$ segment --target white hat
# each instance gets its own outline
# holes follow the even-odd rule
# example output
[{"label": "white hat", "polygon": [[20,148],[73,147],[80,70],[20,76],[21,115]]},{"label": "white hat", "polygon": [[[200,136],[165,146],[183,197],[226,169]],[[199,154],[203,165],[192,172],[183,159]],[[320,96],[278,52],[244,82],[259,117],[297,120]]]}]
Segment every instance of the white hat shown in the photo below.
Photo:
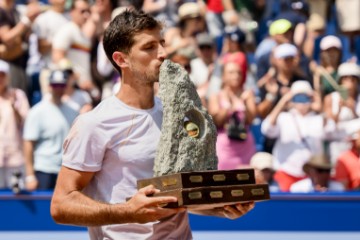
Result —
[{"label": "white hat", "polygon": [[289,57],[293,57],[297,56],[298,52],[297,47],[293,45],[288,43],[285,43],[280,45],[276,47],[275,46],[274,53],[274,57],[278,59],[283,58]]},{"label": "white hat", "polygon": [[340,49],[342,49],[342,44],[339,38],[335,36],[331,35],[329,35],[325,37],[320,41],[320,48],[321,50],[325,50],[329,49],[333,47]]},{"label": "white hat", "polygon": [[340,78],[344,76],[355,76],[359,78],[360,78],[360,67],[355,63],[349,62],[345,62],[347,63],[342,63],[338,68],[338,77]]},{"label": "white hat", "polygon": [[313,94],[313,90],[309,82],[304,80],[297,80],[299,81],[295,81],[291,86],[290,92],[291,91],[293,95],[300,94],[312,95]]},{"label": "white hat", "polygon": [[201,16],[200,8],[198,4],[194,2],[188,2],[181,5],[178,10],[178,16],[180,20],[182,20],[188,18],[192,18],[196,17]]},{"label": "white hat", "polygon": [[2,72],[8,74],[10,69],[9,64],[6,62],[2,60],[0,60],[0,72]]},{"label": "white hat", "polygon": [[251,159],[250,162],[250,166],[254,168],[259,170],[268,169],[274,169],[273,164],[273,157],[270,153],[264,152],[257,152],[259,153],[254,154]]}]

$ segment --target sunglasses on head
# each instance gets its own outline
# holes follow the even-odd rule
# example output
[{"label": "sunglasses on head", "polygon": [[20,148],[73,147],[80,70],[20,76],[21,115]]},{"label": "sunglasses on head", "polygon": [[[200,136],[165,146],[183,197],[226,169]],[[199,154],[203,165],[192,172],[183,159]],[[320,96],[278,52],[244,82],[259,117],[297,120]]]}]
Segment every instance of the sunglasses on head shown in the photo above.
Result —
[{"label": "sunglasses on head", "polygon": [[201,50],[208,50],[212,49],[212,46],[208,45],[200,45],[199,48]]}]

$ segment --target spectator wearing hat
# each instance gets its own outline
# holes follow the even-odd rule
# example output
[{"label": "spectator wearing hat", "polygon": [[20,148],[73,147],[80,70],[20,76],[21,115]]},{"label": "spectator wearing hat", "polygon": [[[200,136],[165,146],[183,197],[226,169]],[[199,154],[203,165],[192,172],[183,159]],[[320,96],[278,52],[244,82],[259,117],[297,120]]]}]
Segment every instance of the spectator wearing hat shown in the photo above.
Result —
[{"label": "spectator wearing hat", "polygon": [[31,191],[36,189],[43,190],[53,189],[56,181],[58,172],[61,166],[62,152],[62,144],[67,134],[74,119],[78,116],[78,112],[70,107],[61,100],[65,92],[69,75],[65,71],[57,70],[53,70],[50,75],[49,81],[51,98],[44,98],[31,109],[25,121],[23,137],[24,141],[24,149],[26,164],[26,176],[25,181],[27,189]]},{"label": "spectator wearing hat", "polygon": [[314,155],[323,153],[323,140],[329,138],[331,133],[335,131],[335,125],[333,121],[324,121],[323,116],[315,113],[311,110],[311,105],[314,104],[313,97],[314,92],[309,82],[301,80],[293,83],[290,89],[280,100],[268,116],[264,120],[261,127],[261,132],[267,137],[276,139],[275,145],[272,151],[275,160],[274,165],[277,171],[274,177],[279,184],[282,191],[289,191],[290,186],[295,182],[303,179],[305,175],[302,169],[303,165]]},{"label": "spectator wearing hat", "polygon": [[208,89],[210,78],[213,72],[214,68],[214,64],[216,57],[214,42],[212,38],[209,34],[205,33],[201,33],[196,36],[197,44],[197,57],[190,62],[191,68],[191,73],[190,78],[194,83],[197,89],[198,94],[202,100],[203,104],[207,102],[206,96]]},{"label": "spectator wearing hat", "polygon": [[[327,117],[333,119],[337,123],[345,123],[356,118],[360,117],[360,96],[358,91],[358,87],[360,82],[360,67],[355,63],[347,62],[340,65],[337,72],[339,87],[338,91],[335,91],[325,96],[324,101],[324,111]],[[330,157],[332,164],[336,165],[336,161],[340,154],[350,149],[352,144],[347,140],[347,136],[343,136],[345,137],[332,141],[329,145]],[[354,128],[353,131],[357,131]]]},{"label": "spectator wearing hat", "polygon": [[321,93],[322,98],[331,92],[336,91],[331,81],[337,81],[338,77],[337,76],[337,69],[341,63],[342,55],[342,45],[341,40],[337,37],[332,35],[328,35],[321,39],[320,44],[320,63],[318,66],[315,61],[312,61],[310,65],[311,68],[314,73],[314,87],[316,91]]},{"label": "spectator wearing hat", "polygon": [[285,19],[279,19],[273,22],[272,22],[269,28],[269,34],[270,38],[264,39],[259,45],[259,50],[256,51],[255,56],[256,54],[257,72],[257,79],[261,79],[261,77],[265,75],[269,69],[271,65],[270,60],[271,52],[275,45],[276,46],[285,43],[293,43],[293,27],[291,22]]},{"label": "spectator wearing hat", "polygon": [[[234,53],[224,58],[224,63],[222,73],[222,87],[220,91],[210,96],[209,100],[208,109],[213,118],[218,130],[218,134],[216,147],[219,161],[218,162],[218,169],[235,169],[240,167],[249,165],[250,159],[255,152],[255,142],[249,127],[256,115],[256,109],[254,93],[250,90],[243,90],[244,82],[246,78],[246,58],[244,54],[240,52]],[[243,137],[235,139],[229,135],[229,123],[232,121],[236,122],[233,118],[237,118],[237,129],[241,132]]]},{"label": "spectator wearing hat", "polygon": [[24,175],[24,166],[25,162],[23,154],[22,133],[24,121],[29,109],[29,104],[25,94],[22,90],[15,88],[11,88],[9,85],[10,81],[9,70],[10,72],[10,67],[8,63],[0,59],[0,189],[5,188],[12,188],[11,178],[13,174],[20,173],[22,179]]},{"label": "spectator wearing hat", "polygon": [[165,31],[164,36],[165,40],[167,44],[166,49],[167,53],[170,55],[176,51],[181,48],[188,48],[192,53],[193,59],[195,56],[196,42],[196,38],[195,38],[198,33],[205,32],[206,28],[206,24],[201,8],[200,4],[196,2],[187,2],[180,5],[178,9],[178,15],[179,19],[178,23],[176,27],[170,28]]},{"label": "spectator wearing hat", "polygon": [[341,182],[347,190],[359,190],[360,188],[360,134],[360,130],[351,136],[352,149],[342,153],[339,157],[336,164],[335,171],[335,179]]},{"label": "spectator wearing hat", "polygon": [[[284,43],[274,48],[272,58],[273,66],[263,78],[258,81],[260,101],[257,107],[257,111],[260,117],[263,119],[272,111],[274,107],[279,101],[289,90],[292,84],[296,81],[305,78],[303,74],[299,72],[298,68],[299,60],[299,56],[298,49],[293,45],[288,43]],[[273,147],[275,143],[275,139],[271,139],[265,136],[264,145],[264,151],[271,153]],[[320,109],[320,106],[313,105],[312,107],[316,107],[316,109]]]},{"label": "spectator wearing hat", "polygon": [[344,186],[339,182],[331,179],[331,175],[332,165],[329,159],[324,155],[314,155],[308,162],[304,164],[303,169],[307,176],[308,177],[304,179],[299,181],[292,184],[290,188],[290,192],[304,193],[315,192],[322,192],[335,191],[337,192],[345,190]]},{"label": "spectator wearing hat", "polygon": [[274,162],[273,157],[270,153],[262,152],[256,152],[252,157],[250,161],[250,167],[254,168],[256,176],[257,182],[255,183],[265,183],[269,185],[269,188],[270,192],[276,192],[280,191],[278,183],[273,178],[275,171],[273,163]]}]

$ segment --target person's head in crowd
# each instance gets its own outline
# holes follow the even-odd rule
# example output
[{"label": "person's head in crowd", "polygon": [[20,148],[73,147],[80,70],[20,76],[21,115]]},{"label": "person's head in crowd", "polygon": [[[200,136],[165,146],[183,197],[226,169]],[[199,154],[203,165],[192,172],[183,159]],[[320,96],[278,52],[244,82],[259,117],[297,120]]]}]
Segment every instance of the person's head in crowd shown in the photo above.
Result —
[{"label": "person's head in crowd", "polygon": [[64,71],[56,69],[57,70],[52,70],[49,77],[49,81],[50,91],[52,96],[52,100],[57,104],[59,104],[61,101],[62,96],[66,93],[65,92],[67,85],[68,80],[70,76],[66,71]]},{"label": "person's head in crowd", "polygon": [[110,11],[110,14],[116,7],[117,9],[118,1],[116,0],[95,0],[94,6],[96,6],[97,10],[99,13],[100,14],[107,12],[105,11]]},{"label": "person's head in crowd", "polygon": [[213,38],[208,34],[206,33],[201,33],[196,36],[197,45],[198,49],[197,54],[206,64],[210,64],[214,62],[215,47]]},{"label": "person's head in crowd", "polygon": [[272,62],[277,71],[280,72],[287,73],[285,74],[293,73],[294,71],[297,67],[299,63],[299,55],[298,50],[295,45],[288,43],[284,43],[277,46],[273,49],[272,60]]},{"label": "person's head in crowd", "polygon": [[236,91],[238,90],[242,90],[246,80],[247,68],[247,63],[246,56],[244,53],[240,52],[235,52],[237,53],[231,53],[225,54],[222,60],[222,75],[223,87],[228,87]]},{"label": "person's head in crowd", "polygon": [[293,42],[293,32],[294,34],[292,23],[289,21],[285,19],[278,19],[271,23],[270,27],[269,28],[269,34],[277,43],[278,44],[289,43]]},{"label": "person's head in crowd", "polygon": [[186,48],[181,48],[169,56],[169,58],[172,62],[180,64],[188,73],[191,73],[191,64],[190,64],[192,57],[191,58],[192,53]]},{"label": "person's head in crowd", "polygon": [[328,35],[321,39],[320,44],[320,64],[324,67],[331,67],[335,69],[335,71],[341,62],[342,56],[342,45],[341,40],[337,37],[332,35]]},{"label": "person's head in crowd", "polygon": [[291,107],[297,110],[297,112],[301,114],[301,115],[305,115],[310,112],[313,98],[313,92],[314,92],[309,82],[304,80],[299,80],[294,82],[291,86],[290,91],[292,96],[291,103]]},{"label": "person's head in crowd", "polygon": [[10,67],[8,63],[2,60],[0,60],[0,94],[3,94],[7,89],[9,82],[9,75]]},{"label": "person's head in crowd", "polygon": [[251,167],[255,169],[255,171],[258,171],[258,176],[257,183],[262,183],[260,182],[261,180],[265,181],[263,183],[271,183],[273,180],[273,176],[275,172],[273,162],[273,155],[269,153],[265,152],[257,152],[257,153],[253,155],[250,161],[250,167]]},{"label": "person's head in crowd", "polygon": [[322,154],[318,155],[316,155],[312,156],[308,162],[304,164],[303,169],[303,170],[306,174],[311,180],[315,191],[327,191],[329,184],[331,176],[332,165],[329,159],[326,155]]},{"label": "person's head in crowd", "polygon": [[338,69],[338,81],[341,86],[345,89],[350,97],[355,98],[356,98],[359,91],[360,77],[360,66],[355,63],[350,62],[346,62],[341,64]]},{"label": "person's head in crowd", "polygon": [[80,27],[84,25],[91,14],[90,6],[87,0],[74,0],[72,3],[71,8],[71,13],[70,11],[72,23],[73,22]]},{"label": "person's head in crowd", "polygon": [[65,10],[66,2],[68,1],[64,0],[48,0],[49,4],[51,5],[53,9],[60,9],[58,10],[63,11]]},{"label": "person's head in crowd", "polygon": [[201,12],[200,5],[195,2],[186,2],[179,6],[178,11],[179,22],[178,25],[182,32],[183,36],[194,36],[198,33],[205,31],[206,27],[206,23],[204,17]]},{"label": "person's head in crowd", "polygon": [[236,26],[226,26],[224,30],[224,34],[223,47],[225,52],[230,52],[230,53],[234,52],[243,51],[243,49],[242,45],[245,41],[246,37],[244,33],[240,30],[240,28]]}]

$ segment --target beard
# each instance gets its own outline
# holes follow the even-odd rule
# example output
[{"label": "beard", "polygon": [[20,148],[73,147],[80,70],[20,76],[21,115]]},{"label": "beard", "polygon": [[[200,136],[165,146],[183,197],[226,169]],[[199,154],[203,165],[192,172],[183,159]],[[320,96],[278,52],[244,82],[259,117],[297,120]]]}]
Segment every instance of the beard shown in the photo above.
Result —
[{"label": "beard", "polygon": [[[133,74],[134,80],[137,82],[144,84],[154,84],[154,83],[159,81],[159,70],[155,69],[147,68],[147,66],[140,65],[142,66],[131,66],[130,68]],[[145,67],[146,69],[146,71],[142,71]]]}]

